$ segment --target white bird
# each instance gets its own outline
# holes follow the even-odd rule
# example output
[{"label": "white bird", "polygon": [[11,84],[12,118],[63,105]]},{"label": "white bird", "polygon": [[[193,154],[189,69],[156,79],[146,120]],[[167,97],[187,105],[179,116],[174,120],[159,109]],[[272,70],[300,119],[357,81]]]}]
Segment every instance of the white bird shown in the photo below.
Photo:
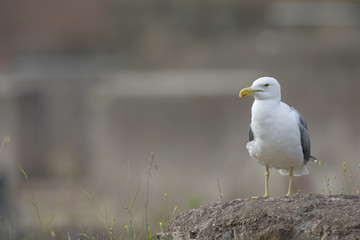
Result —
[{"label": "white bird", "polygon": [[252,86],[241,90],[238,96],[243,97],[249,95],[253,95],[255,99],[251,109],[252,115],[249,130],[249,141],[246,147],[248,149],[250,156],[261,164],[265,166],[265,197],[269,196],[268,188],[269,172],[269,168],[274,168],[278,170],[281,175],[289,175],[289,184],[287,196],[291,195],[292,176],[298,176],[310,174],[305,164],[310,160],[313,161],[317,160],[310,153],[310,140],[305,119],[299,112],[285,103],[281,102],[281,92],[280,85],[275,78],[267,77],[261,77],[253,82]]}]

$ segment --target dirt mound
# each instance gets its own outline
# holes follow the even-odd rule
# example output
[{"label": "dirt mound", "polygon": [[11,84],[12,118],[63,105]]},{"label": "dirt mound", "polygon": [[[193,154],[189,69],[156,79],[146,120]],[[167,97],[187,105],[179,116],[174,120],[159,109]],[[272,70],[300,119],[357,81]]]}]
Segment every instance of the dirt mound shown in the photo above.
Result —
[{"label": "dirt mound", "polygon": [[360,239],[360,198],[357,196],[337,196],[339,195],[328,196],[308,194],[304,194],[287,197],[274,197],[254,199],[237,199],[230,202],[222,203],[217,203],[190,210],[179,215],[173,220],[170,226],[171,235],[176,239],[222,239],[226,240],[233,239],[344,239]]}]

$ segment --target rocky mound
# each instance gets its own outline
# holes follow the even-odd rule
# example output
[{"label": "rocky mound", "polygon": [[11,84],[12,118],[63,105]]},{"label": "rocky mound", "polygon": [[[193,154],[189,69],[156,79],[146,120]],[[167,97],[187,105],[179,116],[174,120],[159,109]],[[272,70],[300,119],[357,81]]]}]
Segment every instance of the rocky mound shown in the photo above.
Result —
[{"label": "rocky mound", "polygon": [[222,239],[226,240],[233,239],[323,239],[360,239],[360,198],[357,196],[340,196],[336,195],[328,196],[308,194],[306,195],[301,194],[288,197],[275,197],[252,199],[237,199],[230,202],[222,203],[217,203],[190,210],[175,217],[170,226],[170,234],[175,239]]}]

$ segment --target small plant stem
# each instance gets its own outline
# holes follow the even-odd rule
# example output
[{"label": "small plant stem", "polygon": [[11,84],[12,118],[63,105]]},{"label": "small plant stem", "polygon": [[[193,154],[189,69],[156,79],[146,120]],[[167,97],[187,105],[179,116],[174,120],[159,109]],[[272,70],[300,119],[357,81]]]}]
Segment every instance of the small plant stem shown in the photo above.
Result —
[{"label": "small plant stem", "polygon": [[113,236],[112,231],[110,226],[109,228],[109,225],[107,217],[107,207],[105,206],[104,214],[102,211],[99,205],[93,196],[85,190],[81,188],[81,190],[88,198],[93,204],[96,208],[98,212],[99,215],[103,218],[104,222],[104,228],[107,232],[110,240],[113,240]]},{"label": "small plant stem", "polygon": [[129,207],[126,208],[129,214],[130,222],[130,223],[129,227],[132,233],[132,239],[134,240],[136,239],[136,235],[134,219],[134,214],[133,207],[137,198],[141,185],[138,186],[136,193],[133,199],[132,198],[130,189],[129,176],[129,171],[128,164],[124,163],[124,166],[126,174],[126,182],[128,190]]},{"label": "small plant stem", "polygon": [[148,211],[149,193],[149,186],[151,174],[151,171],[154,160],[154,154],[152,151],[151,156],[151,160],[148,171],[147,185],[146,190],[146,194],[145,211],[145,219],[146,229],[146,233],[148,236],[150,232],[148,218]]},{"label": "small plant stem", "polygon": [[221,190],[219,178],[217,178],[217,182],[219,194],[219,200],[221,204],[223,201],[223,194]]}]

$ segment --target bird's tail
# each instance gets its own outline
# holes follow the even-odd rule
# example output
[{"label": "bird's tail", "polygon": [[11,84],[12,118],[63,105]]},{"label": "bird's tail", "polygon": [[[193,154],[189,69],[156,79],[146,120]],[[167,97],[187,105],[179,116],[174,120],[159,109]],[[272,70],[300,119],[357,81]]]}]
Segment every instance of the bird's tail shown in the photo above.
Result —
[{"label": "bird's tail", "polygon": [[313,157],[315,156],[310,156],[309,161],[313,162],[317,162],[317,158]]}]

